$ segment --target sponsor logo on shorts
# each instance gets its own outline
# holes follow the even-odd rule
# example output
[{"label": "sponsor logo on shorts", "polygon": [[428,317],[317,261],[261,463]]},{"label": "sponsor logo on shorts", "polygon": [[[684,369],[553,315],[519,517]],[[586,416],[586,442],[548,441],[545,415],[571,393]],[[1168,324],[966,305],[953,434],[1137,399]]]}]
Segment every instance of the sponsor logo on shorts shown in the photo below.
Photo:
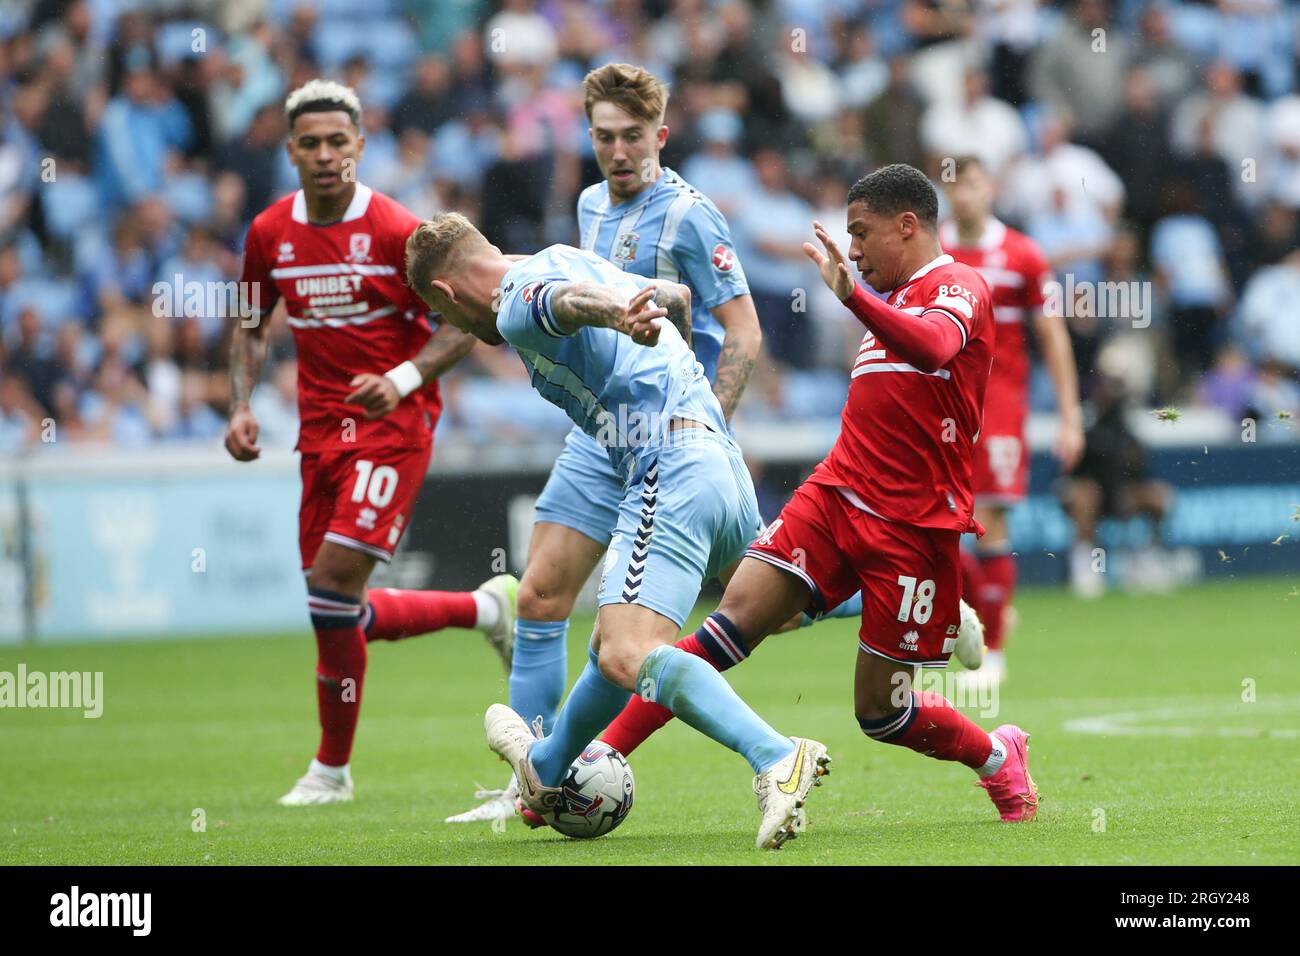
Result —
[{"label": "sponsor logo on shorts", "polygon": [[360,510],[356,520],[357,526],[367,530],[374,530],[378,516],[377,512],[371,508],[367,507]]}]

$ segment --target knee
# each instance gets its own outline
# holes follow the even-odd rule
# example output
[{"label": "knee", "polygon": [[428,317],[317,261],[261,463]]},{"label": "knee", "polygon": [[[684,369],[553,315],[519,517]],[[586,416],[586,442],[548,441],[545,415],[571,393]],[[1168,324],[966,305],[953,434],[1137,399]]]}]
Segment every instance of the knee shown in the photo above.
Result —
[{"label": "knee", "polygon": [[607,641],[602,643],[598,655],[598,667],[603,677],[612,684],[634,692],[640,663],[627,648],[614,645]]},{"label": "knee", "polygon": [[865,732],[869,732],[868,725],[877,725],[881,721],[897,716],[908,705],[911,694],[910,685],[896,685],[891,687],[875,689],[861,695],[855,703],[855,716]]},{"label": "knee", "polygon": [[561,589],[525,575],[518,592],[516,613],[518,617],[526,620],[543,621],[562,621],[568,618],[572,612],[575,597],[561,592]]}]

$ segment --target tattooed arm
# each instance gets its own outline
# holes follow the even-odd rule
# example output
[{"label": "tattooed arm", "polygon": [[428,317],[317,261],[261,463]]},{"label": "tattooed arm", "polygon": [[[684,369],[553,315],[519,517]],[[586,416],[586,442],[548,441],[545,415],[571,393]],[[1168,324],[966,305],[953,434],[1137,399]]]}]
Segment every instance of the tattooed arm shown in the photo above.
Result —
[{"label": "tattooed arm", "polygon": [[727,420],[730,421],[754,369],[762,341],[761,329],[751,296],[746,294],[731,299],[713,308],[710,313],[726,331],[717,363],[713,389]]},{"label": "tattooed arm", "polygon": [[692,345],[691,308],[691,292],[688,286],[668,280],[658,279],[649,279],[655,289],[655,303],[667,311],[667,317],[672,322],[688,345]]},{"label": "tattooed arm", "polygon": [[[660,335],[656,318],[667,317],[680,329],[684,329],[683,337],[689,342],[690,320],[690,293],[687,287],[661,280],[651,280],[651,284],[641,290],[629,301],[625,302],[621,293],[593,282],[560,283],[546,292],[546,307],[561,332],[570,333],[583,326],[612,328],[630,336],[641,345],[655,346]],[[650,305],[652,299],[656,301],[655,307]]]},{"label": "tattooed arm", "polygon": [[257,445],[259,426],[249,404],[254,387],[261,378],[266,358],[270,323],[270,310],[265,310],[253,316],[251,326],[240,320],[235,327],[232,340],[230,360],[230,414],[225,446],[232,457],[240,461],[252,461],[260,455],[260,449]]}]

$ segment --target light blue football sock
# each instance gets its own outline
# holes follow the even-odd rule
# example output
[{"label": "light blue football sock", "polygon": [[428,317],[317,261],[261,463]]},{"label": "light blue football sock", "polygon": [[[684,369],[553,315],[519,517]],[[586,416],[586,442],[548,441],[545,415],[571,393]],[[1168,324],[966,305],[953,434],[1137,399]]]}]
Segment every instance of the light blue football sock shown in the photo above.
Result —
[{"label": "light blue football sock", "polygon": [[842,603],[818,618],[812,618],[806,613],[802,614],[800,627],[806,627],[810,626],[818,621],[830,618],[861,617],[863,607],[862,595],[860,591]]},{"label": "light blue football sock", "polygon": [[[563,780],[572,762],[623,709],[631,696],[630,692],[608,681],[599,670],[596,651],[589,648],[589,661],[570,692],[550,735],[534,744],[530,751],[530,760],[542,784],[549,787],[558,786]],[[707,663],[699,662],[711,671]]]},{"label": "light blue football sock", "polygon": [[539,716],[543,719],[544,732],[549,733],[564,693],[567,667],[566,642],[568,621],[548,622],[517,618],[515,622],[513,659],[509,681],[510,706],[530,724]]},{"label": "light blue football sock", "polygon": [[743,756],[757,773],[768,768],[790,753],[795,746],[791,739],[780,734],[758,716],[734,691],[723,677],[707,661],[672,646],[663,645],[654,649],[643,663],[638,674],[637,687],[642,696],[666,707],[688,725]]}]

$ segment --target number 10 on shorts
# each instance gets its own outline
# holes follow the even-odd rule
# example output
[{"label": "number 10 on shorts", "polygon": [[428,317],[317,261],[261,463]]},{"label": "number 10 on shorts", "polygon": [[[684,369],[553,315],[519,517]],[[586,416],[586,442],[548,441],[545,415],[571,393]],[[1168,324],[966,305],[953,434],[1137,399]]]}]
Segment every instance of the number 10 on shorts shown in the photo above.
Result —
[{"label": "number 10 on shorts", "polygon": [[358,503],[368,499],[369,503],[376,508],[383,508],[392,500],[398,483],[398,473],[393,467],[386,465],[375,467],[373,462],[368,460],[358,460],[355,464],[357,478],[351,497],[352,502]]},{"label": "number 10 on shorts", "polygon": [[932,615],[935,590],[935,582],[931,579],[923,580],[918,586],[916,577],[899,575],[896,582],[904,589],[897,618],[901,622],[906,622],[911,618],[916,624],[925,625]]}]

